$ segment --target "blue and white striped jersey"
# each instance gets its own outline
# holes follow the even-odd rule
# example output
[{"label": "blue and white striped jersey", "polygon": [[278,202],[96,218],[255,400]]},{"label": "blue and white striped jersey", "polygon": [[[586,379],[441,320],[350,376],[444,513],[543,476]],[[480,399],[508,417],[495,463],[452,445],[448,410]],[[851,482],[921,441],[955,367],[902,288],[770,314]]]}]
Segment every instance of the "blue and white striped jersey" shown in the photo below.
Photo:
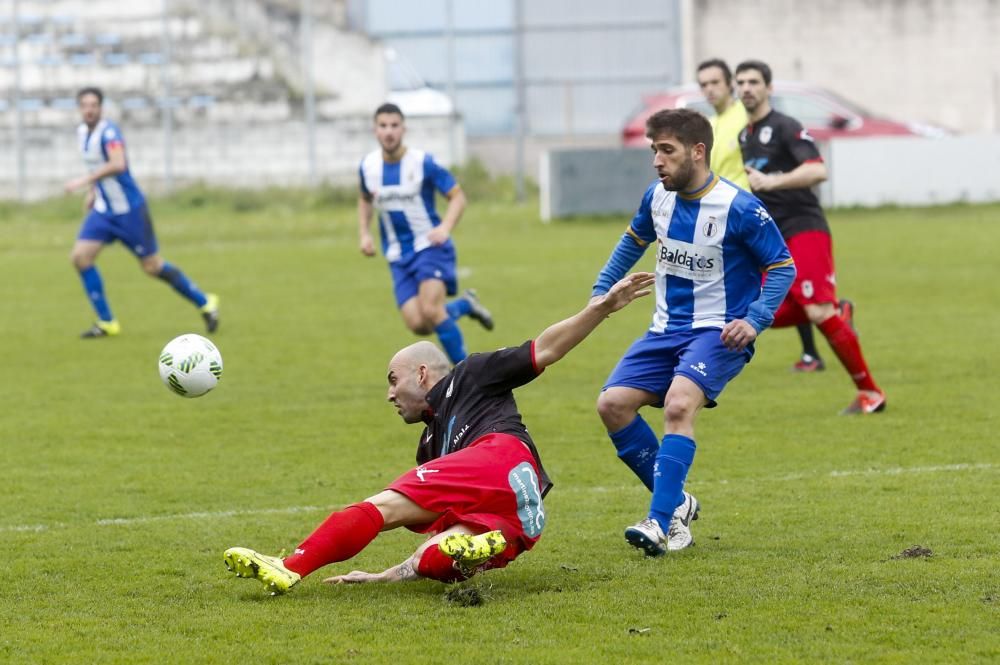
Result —
[{"label": "blue and white striped jersey", "polygon": [[644,247],[656,242],[656,308],[650,330],[658,333],[696,328],[723,327],[729,321],[746,317],[749,305],[760,297],[762,273],[771,268],[792,264],[791,255],[773,219],[757,198],[729,181],[713,175],[709,183],[691,197],[666,190],[658,180],[648,188],[627,233]]},{"label": "blue and white striped jersey", "polygon": [[[125,172],[103,178],[95,183],[96,194],[93,209],[100,213],[115,215],[123,215],[141,207],[146,203],[143,195],[126,167]],[[124,141],[120,130],[116,124],[108,120],[101,120],[92,131],[82,122],[78,128],[78,140],[85,164],[90,172],[108,163],[108,149],[113,145],[121,145],[124,151]]]},{"label": "blue and white striped jersey", "polygon": [[383,253],[389,262],[396,262],[430,246],[427,236],[430,230],[440,224],[441,220],[435,209],[435,190],[445,194],[455,187],[456,181],[449,171],[436,163],[431,155],[420,150],[407,148],[400,162],[384,162],[380,148],[370,153],[362,160],[359,171],[361,193],[372,200],[378,209]]}]

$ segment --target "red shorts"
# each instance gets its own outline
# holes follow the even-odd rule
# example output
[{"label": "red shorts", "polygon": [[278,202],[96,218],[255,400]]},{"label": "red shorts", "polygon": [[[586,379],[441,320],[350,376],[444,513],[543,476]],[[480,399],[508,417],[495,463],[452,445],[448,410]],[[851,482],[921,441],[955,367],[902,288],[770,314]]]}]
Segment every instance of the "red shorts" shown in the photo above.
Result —
[{"label": "red shorts", "polygon": [[817,230],[801,232],[788,239],[787,244],[794,261],[797,275],[786,297],[799,305],[833,303],[837,303],[835,275],[832,248],[832,240],[830,234]]},{"label": "red shorts", "polygon": [[496,433],[481,437],[465,448],[416,467],[400,477],[387,488],[401,493],[426,510],[441,514],[433,523],[407,527],[419,533],[438,533],[457,524],[467,525],[478,533],[500,529],[508,543],[506,550],[489,562],[491,568],[504,567],[521,553],[532,548],[540,537],[545,521],[537,465],[528,447],[514,436]]}]

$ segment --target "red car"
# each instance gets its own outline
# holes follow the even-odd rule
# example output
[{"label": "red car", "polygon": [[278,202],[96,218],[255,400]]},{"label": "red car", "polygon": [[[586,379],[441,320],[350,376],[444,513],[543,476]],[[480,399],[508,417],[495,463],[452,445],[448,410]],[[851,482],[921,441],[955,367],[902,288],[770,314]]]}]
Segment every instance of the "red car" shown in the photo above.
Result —
[{"label": "red car", "polygon": [[[928,125],[910,122],[900,122],[876,116],[864,109],[820,87],[803,83],[775,80],[771,100],[772,108],[798,119],[814,138],[821,141],[836,138],[901,135],[937,138],[949,134],[946,130]],[[692,108],[708,115],[714,114],[714,110],[704,98],[697,85],[692,84],[669,89],[664,93],[646,97],[641,109],[629,119],[622,132],[623,144],[627,146],[648,146],[648,140],[645,136],[645,121],[653,113],[664,108]]]}]

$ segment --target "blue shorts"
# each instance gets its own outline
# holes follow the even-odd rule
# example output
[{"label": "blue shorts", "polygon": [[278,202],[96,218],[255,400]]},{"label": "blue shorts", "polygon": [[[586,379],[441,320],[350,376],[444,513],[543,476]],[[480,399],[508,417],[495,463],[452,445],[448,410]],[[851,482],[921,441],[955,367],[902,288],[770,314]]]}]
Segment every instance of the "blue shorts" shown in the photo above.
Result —
[{"label": "blue shorts", "polygon": [[603,389],[617,386],[635,388],[653,393],[661,398],[654,406],[663,407],[663,399],[674,377],[683,376],[695,382],[706,396],[709,408],[716,406],[715,399],[729,382],[739,373],[753,356],[753,345],[742,351],[731,351],[724,346],[720,339],[721,328],[705,328],[664,333],[648,332],[633,343],[612,372]]},{"label": "blue shorts", "polygon": [[451,296],[457,294],[456,256],[454,247],[450,242],[444,245],[428,247],[410,256],[389,264],[394,284],[394,292],[398,308],[417,295],[421,282],[433,279],[444,281],[447,295]]},{"label": "blue shorts", "polygon": [[115,215],[90,210],[83,222],[78,235],[79,240],[93,240],[108,244],[118,239],[139,259],[158,253],[158,245],[147,207],[144,205],[125,214]]}]

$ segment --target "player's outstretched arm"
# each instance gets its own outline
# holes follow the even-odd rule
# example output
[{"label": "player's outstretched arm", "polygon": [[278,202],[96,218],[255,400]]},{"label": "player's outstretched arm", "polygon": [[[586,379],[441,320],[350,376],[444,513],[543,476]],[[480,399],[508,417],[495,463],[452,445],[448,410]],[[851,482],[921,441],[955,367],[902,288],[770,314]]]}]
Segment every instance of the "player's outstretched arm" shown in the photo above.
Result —
[{"label": "player's outstretched arm", "polygon": [[558,361],[590,334],[604,320],[612,313],[621,309],[636,299],[651,294],[650,288],[655,280],[655,274],[647,272],[637,272],[622,278],[605,294],[593,297],[585,308],[575,315],[548,327],[536,339],[534,345],[535,363],[538,371]]},{"label": "player's outstretched arm", "polygon": [[422,577],[416,573],[417,554],[414,554],[405,561],[380,573],[370,573],[362,571],[352,571],[346,574],[325,578],[323,582],[329,584],[351,584],[381,582],[392,582],[416,580]]}]

